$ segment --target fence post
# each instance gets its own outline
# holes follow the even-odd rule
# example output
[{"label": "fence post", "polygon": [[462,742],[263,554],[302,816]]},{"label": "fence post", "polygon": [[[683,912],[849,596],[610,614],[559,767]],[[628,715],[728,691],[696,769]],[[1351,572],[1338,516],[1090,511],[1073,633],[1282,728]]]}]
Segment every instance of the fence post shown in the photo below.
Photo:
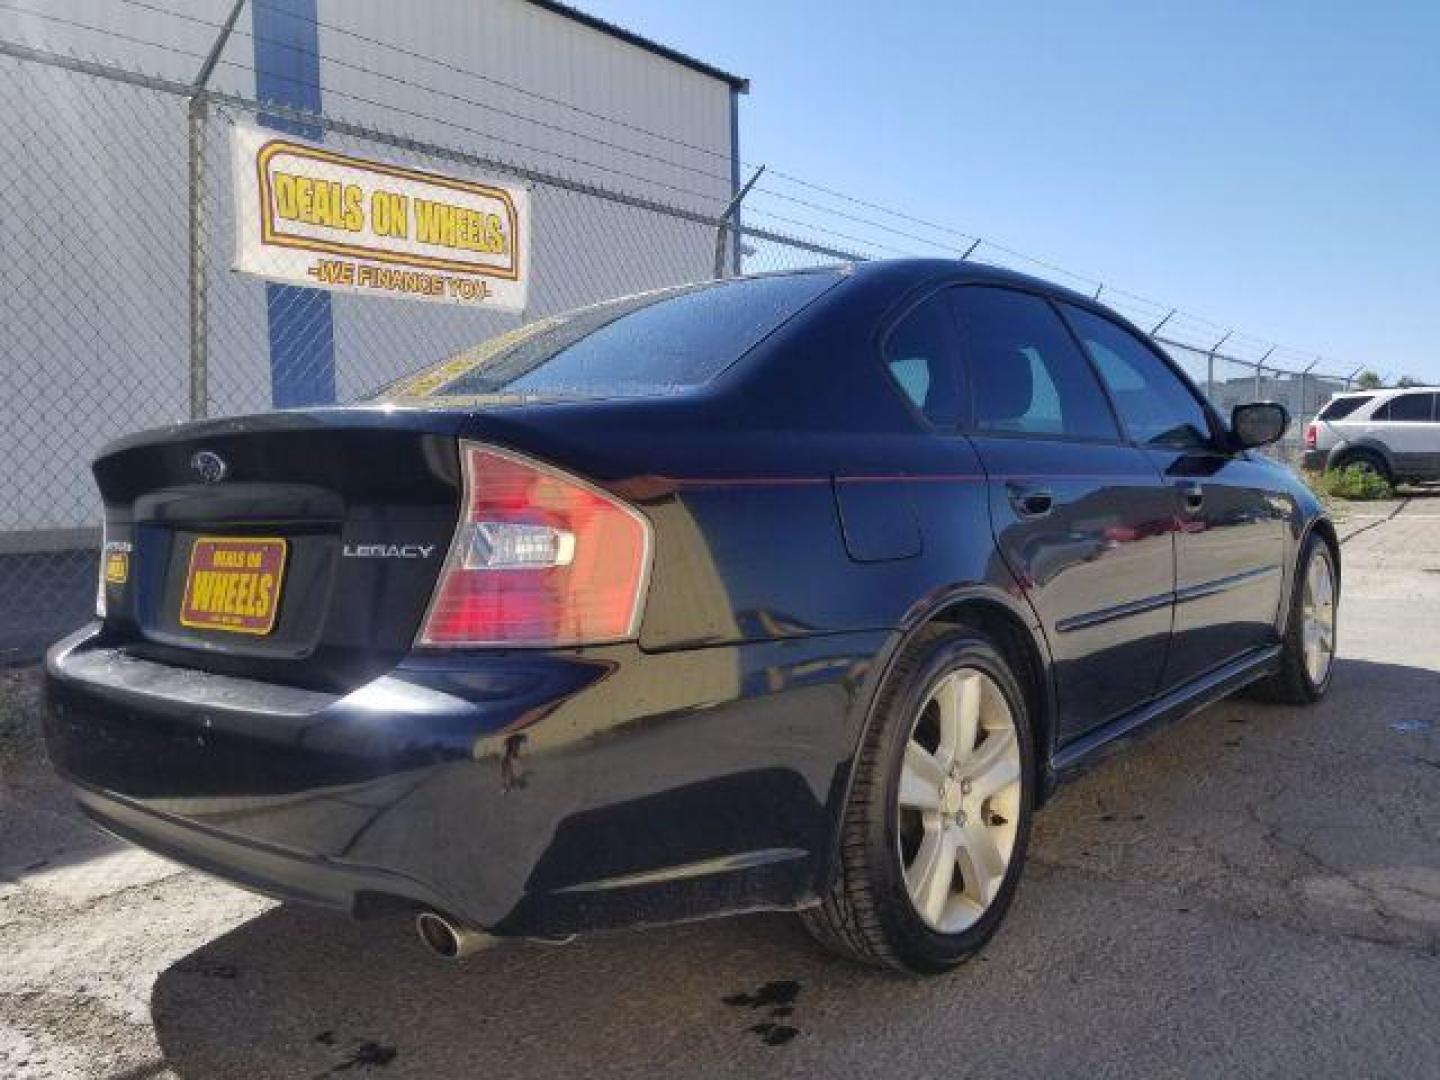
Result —
[{"label": "fence post", "polygon": [[1217,351],[1232,335],[1233,331],[1227,330],[1220,340],[1211,347],[1207,355],[1207,367],[1206,396],[1213,407],[1215,403],[1214,362]]},{"label": "fence post", "polygon": [[189,415],[191,419],[203,419],[208,413],[207,284],[203,238],[203,173],[207,108],[202,93],[190,98],[188,109],[188,274],[189,300]]},{"label": "fence post", "polygon": [[[1263,366],[1265,362],[1276,349],[1273,345],[1260,359],[1256,364],[1256,371],[1254,395],[1254,399],[1258,401],[1263,399]],[[1278,381],[1278,369],[1277,371],[1277,383]]]},{"label": "fence post", "polygon": [[[714,277],[718,279],[724,276],[726,239],[728,233],[731,228],[729,222],[736,212],[744,198],[765,171],[765,166],[761,165],[746,184],[736,193],[717,217],[714,262]],[[737,275],[740,269],[737,255],[734,271]]]},{"label": "fence post", "polygon": [[246,0],[236,0],[192,84],[187,110],[188,144],[188,199],[189,379],[189,414],[191,419],[202,419],[208,414],[208,284],[204,232],[204,174],[208,112],[207,86]]},{"label": "fence post", "polygon": [[1306,402],[1306,392],[1309,372],[1314,368],[1319,361],[1318,358],[1301,371],[1299,376],[1300,380],[1299,414],[1299,419],[1303,419],[1308,414],[1308,410]]}]

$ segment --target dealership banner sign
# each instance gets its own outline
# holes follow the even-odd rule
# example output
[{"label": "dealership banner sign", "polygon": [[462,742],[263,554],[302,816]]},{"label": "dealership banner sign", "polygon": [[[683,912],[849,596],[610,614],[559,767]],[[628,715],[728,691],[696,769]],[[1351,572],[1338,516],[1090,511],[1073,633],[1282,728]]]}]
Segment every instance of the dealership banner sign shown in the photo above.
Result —
[{"label": "dealership banner sign", "polygon": [[234,269],[271,280],[315,288],[520,311],[525,308],[529,273],[529,202],[524,187],[456,177],[353,156],[293,136],[246,125],[235,125],[231,135],[237,227]]}]

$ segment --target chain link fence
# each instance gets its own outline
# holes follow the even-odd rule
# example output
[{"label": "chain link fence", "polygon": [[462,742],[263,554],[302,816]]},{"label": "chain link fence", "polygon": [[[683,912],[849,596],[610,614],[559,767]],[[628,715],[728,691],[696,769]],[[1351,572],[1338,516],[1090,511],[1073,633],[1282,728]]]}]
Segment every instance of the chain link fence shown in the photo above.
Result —
[{"label": "chain link fence", "polygon": [[[88,465],[104,442],[122,433],[194,418],[254,412],[280,405],[349,400],[526,320],[618,295],[739,272],[789,269],[894,254],[894,250],[772,231],[741,219],[729,183],[664,202],[644,183],[627,192],[612,181],[523,168],[479,138],[439,143],[97,63],[0,40],[0,198],[7,210],[0,218],[0,368],[4,375],[0,437],[0,662],[28,659],[87,617],[94,600],[99,507]],[[438,173],[493,178],[527,185],[536,235],[527,311],[516,314],[277,285],[229,269],[235,228],[229,138],[234,123],[279,128],[345,152]],[[1271,396],[1302,417],[1346,383],[1333,377],[1280,371],[1173,333],[1157,336],[1224,412],[1237,401]],[[1149,311],[1127,309],[1114,294],[1103,297],[1147,327]],[[1005,264],[1004,249],[972,256]]]},{"label": "chain link fence", "polygon": [[[838,262],[850,253],[759,229],[740,234],[719,219],[732,196],[728,183],[679,204],[512,164],[478,139],[472,144],[439,144],[223,92],[196,93],[191,85],[0,41],[0,200],[0,241],[8,257],[0,261],[0,365],[5,373],[0,445],[0,662],[28,659],[85,618],[94,604],[99,504],[88,465],[104,442],[120,434],[204,416],[236,415],[288,404],[345,402],[527,320],[620,295],[732,273]],[[229,139],[235,123],[275,128],[358,156],[443,174],[494,178],[526,185],[537,227],[527,310],[521,314],[278,285],[230,270],[235,225]]]}]

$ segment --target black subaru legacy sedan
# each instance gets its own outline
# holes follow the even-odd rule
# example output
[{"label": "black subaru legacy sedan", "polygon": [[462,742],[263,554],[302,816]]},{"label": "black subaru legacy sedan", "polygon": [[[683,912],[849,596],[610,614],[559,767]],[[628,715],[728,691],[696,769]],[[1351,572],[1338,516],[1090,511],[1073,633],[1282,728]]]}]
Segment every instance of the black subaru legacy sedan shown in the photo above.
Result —
[{"label": "black subaru legacy sedan", "polygon": [[185,424],[112,442],[93,465],[106,510],[97,619],[48,654],[48,748],[88,815],[117,836],[260,892],[362,915],[408,908],[429,946],[455,957],[501,935],[543,937],[765,909],[796,910],[820,942],[862,961],[925,973],[952,968],[993,935],[1017,889],[1033,812],[1058,783],[1124,740],[1242,689],[1292,704],[1317,701],[1332,679],[1340,563],[1334,528],[1287,469],[1253,452],[1281,437],[1289,417],[1274,403],[1243,404],[1222,420],[1168,358],[1112,310],[1048,283],[969,263],[909,260],[721,281],[648,293],[537,321],[404,379],[363,404]]}]

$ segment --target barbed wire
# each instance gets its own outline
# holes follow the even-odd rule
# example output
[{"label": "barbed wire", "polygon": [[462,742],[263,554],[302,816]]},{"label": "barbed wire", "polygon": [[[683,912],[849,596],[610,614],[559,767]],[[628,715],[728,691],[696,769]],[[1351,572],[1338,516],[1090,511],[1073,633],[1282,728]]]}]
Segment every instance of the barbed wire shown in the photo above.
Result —
[{"label": "barbed wire", "polygon": [[[926,236],[760,183],[750,194],[794,205],[821,217],[819,221],[778,213],[766,206],[747,202],[743,208],[744,217],[776,222],[896,256],[917,254],[914,249],[885,241],[908,241],[948,255],[975,255],[979,245],[988,261],[1008,259],[1092,287],[1118,309],[1120,297],[1153,313],[1169,312],[1177,327],[1188,326],[1197,339],[1211,330],[1226,334],[1233,347],[1249,342],[1248,350],[1311,361],[1320,359],[1312,352],[1280,345],[1115,286],[970,231],[926,219],[769,166],[765,175],[817,194],[965,242],[963,248],[949,240]],[[234,35],[314,57],[319,62],[464,105],[652,163],[731,186],[731,176],[559,124],[363,64],[316,52],[296,43],[236,28]],[[401,56],[582,116],[591,120],[729,163],[730,154],[575,104],[328,21],[312,20],[264,0],[250,0],[251,5],[363,43],[383,53]],[[712,205],[725,197],[557,149],[536,145],[458,121],[443,120],[447,127],[504,147],[642,184]],[[0,9],[193,60],[205,60],[201,53],[55,14],[0,2]],[[281,72],[267,72],[267,78],[323,92],[327,96],[428,123],[439,121],[432,114]],[[161,15],[218,32],[223,24],[145,0],[112,0],[118,4]],[[882,237],[854,235],[821,223],[828,217],[877,232]],[[254,66],[222,57],[220,65],[253,78]]]},{"label": "barbed wire", "polygon": [[[534,117],[519,113],[464,95],[440,89],[431,85],[320,53],[298,44],[237,28],[232,31],[234,35],[308,56],[324,63],[484,110],[563,135],[704,177],[730,186],[732,176],[704,169]],[[764,195],[854,223],[884,230],[896,236],[929,246],[945,252],[960,254],[963,249],[932,238],[918,235],[777,190],[758,184],[751,193]],[[730,155],[660,134],[645,128],[575,107],[545,95],[535,95],[546,102],[574,109],[584,115],[608,123],[615,123],[650,137],[663,140],[729,162]],[[222,24],[141,0],[114,0],[124,5],[176,17],[185,21],[217,30],[222,29]],[[433,58],[418,57],[463,72],[469,76],[517,92],[528,92],[513,84],[439,62]],[[310,89],[325,90],[319,82],[279,73],[268,76]],[[980,237],[910,217],[916,223],[960,237],[970,243]],[[879,249],[905,254],[913,253],[894,247],[832,231],[826,234],[857,242],[874,243]],[[771,219],[794,225],[811,226],[809,222],[770,213]],[[805,186],[832,194],[828,189],[777,173]],[[406,55],[417,55],[383,42],[382,46]],[[848,201],[885,210],[875,205],[840,195]],[[252,0],[256,5],[278,11],[259,0]],[[344,97],[344,92],[331,89],[324,92]],[[908,218],[900,212],[884,210],[893,216]],[[221,61],[228,66],[237,66],[236,61]],[[755,213],[754,207],[746,206],[747,213]]]},{"label": "barbed wire", "polygon": [[[555,149],[534,146],[456,121],[445,120],[446,127],[511,147],[686,195],[711,203],[719,202],[722,206],[729,196],[703,192],[583,158]],[[8,10],[79,29],[107,35],[126,42],[154,48],[176,55],[204,61],[204,56],[186,49],[136,37],[50,13],[30,11],[0,0],[0,10]],[[437,119],[429,114],[347,91],[324,88],[327,97],[359,103],[432,124]],[[314,82],[279,72],[270,72],[266,77],[304,87],[317,88]],[[234,69],[253,76],[255,67],[221,57],[216,66]],[[724,182],[729,186],[731,178],[723,177]]]},{"label": "barbed wire", "polygon": [[[0,297],[0,369],[14,376],[0,425],[7,470],[0,488],[0,543],[24,557],[0,562],[0,586],[10,599],[8,627],[0,624],[0,648],[38,648],[83,618],[93,601],[98,535],[89,462],[103,441],[132,429],[294,405],[355,400],[370,388],[536,317],[617,295],[698,280],[729,271],[788,271],[938,247],[1011,260],[1026,258],[999,246],[976,253],[970,235],[886,224],[861,201],[797,216],[766,200],[746,206],[742,229],[718,221],[719,201],[636,170],[618,170],[482,130],[357,94],[325,91],[323,113],[260,99],[239,49],[211,89],[197,90],[202,35],[188,30],[169,43],[142,36],[167,33],[137,20],[130,34],[58,13],[21,10],[26,15],[108,36],[102,41],[66,33],[80,48],[112,53],[104,62],[0,38],[0,104],[6,111],[9,155],[0,169],[0,197],[10,212],[13,261],[25,270]],[[453,176],[480,175],[527,186],[536,206],[529,307],[516,311],[411,303],[342,291],[323,292],[261,267],[238,273],[231,242],[239,225],[232,125],[240,122],[319,133],[336,152]],[[1171,353],[1222,409],[1264,388],[1303,414],[1339,387],[1334,381],[1288,377],[1166,337]],[[1207,334],[1204,322],[1112,288],[1105,296],[1147,328],[1170,316],[1166,333]],[[94,192],[77,204],[52,197],[55,190]],[[17,36],[43,41],[28,23]],[[17,11],[15,0],[0,0],[0,11]],[[141,74],[150,65],[169,74]]]}]

